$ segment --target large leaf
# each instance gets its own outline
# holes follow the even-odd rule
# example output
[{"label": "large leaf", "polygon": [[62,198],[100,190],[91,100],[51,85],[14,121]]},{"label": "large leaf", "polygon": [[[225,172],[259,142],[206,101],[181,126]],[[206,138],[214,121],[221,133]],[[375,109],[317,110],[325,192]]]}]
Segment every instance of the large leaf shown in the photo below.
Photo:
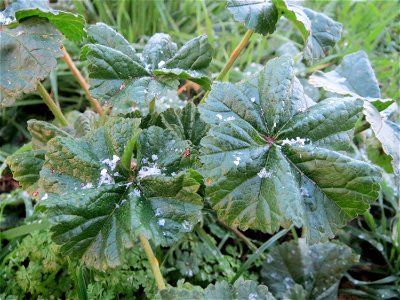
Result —
[{"label": "large leaf", "polygon": [[381,99],[381,93],[378,82],[367,55],[364,51],[359,51],[345,56],[340,64],[333,70],[326,73],[318,71],[311,75],[309,79],[310,84],[316,87],[321,87],[327,91],[343,95],[348,95],[362,97],[366,98],[369,101],[381,112],[394,102],[390,99]]},{"label": "large leaf", "polygon": [[[348,269],[358,262],[359,256],[353,253],[351,248],[343,244],[336,242],[330,242],[322,244],[317,244],[309,246],[303,238],[298,241],[290,241],[276,247],[271,251],[264,263],[261,273],[264,282],[278,299],[288,299],[289,295],[300,294],[305,295],[304,299],[336,299],[339,285],[341,278]],[[300,299],[298,298],[289,298],[292,299]]]},{"label": "large leaf", "polygon": [[68,12],[52,9],[48,4],[48,0],[37,0],[33,1],[29,0],[18,0],[11,3],[2,13],[4,18],[9,20],[6,25],[10,27],[14,27],[18,26],[18,23],[29,17],[36,17],[45,18],[56,27],[62,33],[69,39],[73,41],[80,41],[85,36],[85,32],[84,28],[85,24],[85,19],[80,15]]},{"label": "large leaf", "polygon": [[36,90],[37,82],[44,79],[56,66],[56,58],[63,56],[60,49],[61,43],[61,36],[55,27],[41,19],[33,18],[24,22],[17,28],[10,29],[3,27],[0,32],[0,49],[1,57],[0,68],[2,73],[0,79],[0,107],[9,106],[13,104],[23,93],[30,93]]},{"label": "large leaf", "polygon": [[181,287],[164,289],[159,292],[156,299],[168,300],[177,299],[185,300],[187,299],[206,300],[210,299],[233,300],[274,300],[275,298],[268,290],[268,288],[264,285],[260,285],[256,282],[251,280],[237,280],[233,286],[231,286],[225,281],[218,282],[215,284],[211,284],[204,289],[197,286],[184,285]]},{"label": "large leaf", "polygon": [[[178,50],[167,34],[155,34],[148,42],[142,55],[138,55],[124,38],[109,27],[104,24],[99,23],[88,28],[89,39],[94,44],[88,44],[83,48],[81,58],[87,60],[89,64],[89,73],[91,90],[94,97],[113,106],[115,112],[128,112],[140,107],[146,113],[151,102],[166,97],[170,90],[176,91],[179,83],[178,79],[185,79],[193,81],[209,90],[210,84],[207,68],[211,61],[212,55],[212,49],[205,36],[200,36],[189,41]],[[178,106],[179,99],[171,98],[170,106]]]},{"label": "large leaf", "polygon": [[381,142],[383,150],[387,154],[391,156],[392,160],[392,166],[396,175],[400,174],[400,125],[389,120],[382,116],[376,108],[369,102],[365,102],[363,111],[365,115],[367,121],[371,126],[371,128],[375,135],[377,139]]},{"label": "large leaf", "polygon": [[[176,241],[184,234],[191,231],[193,227],[201,218],[202,198],[196,193],[203,179],[197,172],[190,170],[183,171],[180,162],[184,159],[181,155],[188,143],[180,139],[169,131],[153,126],[143,132],[138,128],[141,120],[118,117],[112,117],[101,127],[79,139],[68,137],[55,137],[48,144],[45,164],[42,169],[40,183],[49,198],[41,202],[37,209],[46,211],[53,223],[54,240],[61,245],[66,254],[81,258],[87,264],[94,267],[104,269],[118,265],[122,262],[124,249],[131,247],[139,234],[143,234],[157,244],[168,245]],[[124,157],[132,158],[132,163],[127,169]],[[136,147],[139,154],[132,153]]]},{"label": "large leaf", "polygon": [[266,0],[227,0],[227,7],[233,15],[234,19],[245,24],[246,28],[253,30],[256,32],[264,35],[269,33],[273,33],[276,28],[276,24],[278,20],[278,11],[272,1]]},{"label": "large leaf", "polygon": [[378,197],[380,175],[377,169],[366,163],[351,158],[334,150],[344,150],[341,145],[352,142],[350,132],[359,117],[363,107],[363,101],[353,98],[326,100],[307,108],[307,102],[300,84],[293,74],[293,61],[288,57],[280,57],[269,62],[265,68],[258,74],[258,84],[251,81],[236,85],[220,83],[214,86],[204,105],[199,107],[204,121],[216,125],[201,142],[201,159],[204,165],[204,173],[208,184],[207,193],[218,216],[229,224],[245,229],[250,228],[272,233],[282,226],[287,226],[291,223],[303,227],[305,235],[310,242],[325,241],[350,219],[367,210],[370,203]]}]

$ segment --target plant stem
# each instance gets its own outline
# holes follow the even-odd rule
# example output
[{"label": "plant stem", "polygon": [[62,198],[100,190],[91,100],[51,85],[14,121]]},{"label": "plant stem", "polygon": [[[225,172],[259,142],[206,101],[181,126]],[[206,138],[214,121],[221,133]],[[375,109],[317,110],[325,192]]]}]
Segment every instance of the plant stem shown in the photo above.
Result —
[{"label": "plant stem", "polygon": [[88,100],[93,108],[100,116],[104,116],[104,111],[102,107],[98,101],[92,97],[89,91],[89,87],[88,84],[81,73],[74,63],[69,54],[64,46],[62,46],[62,50],[64,55],[63,58],[64,61],[68,66],[74,76],[77,80],[84,91]]},{"label": "plant stem", "polygon": [[250,240],[241,232],[236,228],[231,227],[224,222],[220,220],[218,220],[218,224],[219,223],[224,227],[227,229],[232,232],[248,246],[248,248],[252,250],[253,252],[257,250],[258,247]]},{"label": "plant stem", "polygon": [[370,128],[370,124],[368,122],[364,121],[359,127],[355,128],[354,135],[355,135],[362,132],[367,129]]},{"label": "plant stem", "polygon": [[[221,81],[224,79],[237,58],[246,46],[249,40],[253,34],[255,32],[252,30],[247,30],[244,36],[232,53],[228,61],[218,76],[217,75],[216,81]],[[208,96],[209,92],[208,90],[200,102],[201,103],[203,103]]]},{"label": "plant stem", "polygon": [[37,87],[37,91],[45,103],[51,111],[55,117],[58,122],[64,127],[65,127],[69,125],[61,110],[56,104],[42,84],[38,81]]},{"label": "plant stem", "polygon": [[141,234],[139,237],[140,241],[150,263],[153,273],[154,276],[159,290],[165,289],[166,287],[160,270],[158,261],[154,254],[150,245],[149,242],[145,236]]}]

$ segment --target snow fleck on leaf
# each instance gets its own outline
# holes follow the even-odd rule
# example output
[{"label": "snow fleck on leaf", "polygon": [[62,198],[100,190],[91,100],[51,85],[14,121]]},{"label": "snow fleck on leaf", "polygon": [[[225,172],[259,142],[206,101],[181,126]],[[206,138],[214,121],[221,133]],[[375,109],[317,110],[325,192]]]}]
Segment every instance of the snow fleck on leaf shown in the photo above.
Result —
[{"label": "snow fleck on leaf", "polygon": [[48,199],[48,195],[46,192],[43,197],[41,199],[42,201]]},{"label": "snow fleck on leaf", "polygon": [[93,188],[93,184],[90,182],[86,183],[88,184],[82,186],[82,189],[89,189]]},{"label": "snow fleck on leaf", "polygon": [[103,184],[112,184],[114,183],[114,179],[109,175],[107,169],[102,169],[100,175],[100,177],[98,185],[99,187]]},{"label": "snow fleck on leaf", "polygon": [[241,158],[238,156],[237,156],[235,161],[233,162],[237,167],[239,165]]},{"label": "snow fleck on leaf", "polygon": [[233,116],[231,116],[227,118],[223,121],[231,121],[235,120],[235,117]]},{"label": "snow fleck on leaf", "polygon": [[155,216],[160,216],[161,214],[161,212],[159,208],[157,208],[155,212]]},{"label": "snow fleck on leaf", "polygon": [[271,172],[267,172],[265,168],[262,168],[258,174],[257,173],[258,177],[263,178],[270,178],[272,174]]},{"label": "snow fleck on leaf", "polygon": [[154,161],[158,160],[158,156],[155,154],[154,153],[151,157],[153,161]]},{"label": "snow fleck on leaf", "polygon": [[141,193],[139,189],[135,188],[133,192],[134,195],[138,197],[142,196],[141,195]]},{"label": "snow fleck on leaf", "polygon": [[103,163],[107,165],[112,169],[110,170],[114,170],[115,169],[117,164],[120,160],[120,159],[117,155],[113,155],[113,156],[112,160],[108,159],[104,159],[104,160],[100,162]]},{"label": "snow fleck on leaf", "polygon": [[189,232],[192,228],[192,225],[186,220],[184,220],[182,224],[182,225],[185,230],[189,230]]},{"label": "snow fleck on leaf", "polygon": [[118,209],[120,207],[119,204],[115,203],[115,208]]},{"label": "snow fleck on leaf", "polygon": [[174,173],[173,171],[171,174],[172,177],[176,175],[175,171]]},{"label": "snow fleck on leaf", "polygon": [[141,179],[150,176],[161,175],[161,169],[155,165],[152,167],[143,167],[139,170],[138,174],[138,178]]},{"label": "snow fleck on leaf", "polygon": [[257,294],[251,293],[250,293],[248,297],[248,300],[254,300],[258,299]]},{"label": "snow fleck on leaf", "polygon": [[255,97],[253,97],[249,100],[252,100],[250,101],[254,103],[255,101]]},{"label": "snow fleck on leaf", "polygon": [[224,119],[223,118],[221,114],[217,114],[216,117],[220,120]]},{"label": "snow fleck on leaf", "polygon": [[309,139],[305,138],[296,137],[296,139],[284,139],[282,142],[282,146],[287,144],[290,145],[297,145],[304,146],[307,141],[311,141]]},{"label": "snow fleck on leaf", "polygon": [[159,219],[158,221],[158,225],[161,226],[165,226],[165,219]]},{"label": "snow fleck on leaf", "polygon": [[165,61],[161,60],[158,64],[158,68],[162,68],[165,64]]}]

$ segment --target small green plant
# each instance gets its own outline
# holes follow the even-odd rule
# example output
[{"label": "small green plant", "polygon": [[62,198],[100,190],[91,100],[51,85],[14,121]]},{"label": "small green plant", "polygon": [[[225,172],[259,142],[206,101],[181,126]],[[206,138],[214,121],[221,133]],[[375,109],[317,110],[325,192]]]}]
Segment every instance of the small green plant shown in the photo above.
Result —
[{"label": "small green plant", "polygon": [[[134,251],[139,268],[141,277],[134,280],[145,289],[145,294],[163,299],[189,298],[204,299],[329,299],[337,295],[340,278],[359,259],[349,247],[337,242],[329,242],[348,221],[366,212],[381,193],[382,164],[369,161],[384,161],[387,171],[399,174],[399,126],[390,120],[388,109],[394,102],[390,99],[381,99],[380,90],[367,57],[362,51],[347,55],[339,66],[327,73],[317,72],[310,77],[309,84],[327,91],[323,99],[310,97],[294,72],[299,59],[284,55],[271,59],[255,73],[235,84],[223,81],[254,33],[266,35],[275,31],[277,22],[284,16],[296,26],[305,42],[301,56],[309,66],[324,57],[340,38],[342,26],[325,15],[284,0],[260,1],[228,0],[227,6],[236,21],[242,22],[248,30],[213,83],[208,69],[214,54],[206,35],[199,36],[178,47],[168,34],[155,33],[139,53],[121,34],[102,22],[86,27],[83,16],[51,9],[45,2],[16,1],[1,13],[1,106],[11,106],[22,94],[36,91],[55,116],[55,122],[32,120],[27,122],[32,144],[6,159],[15,179],[36,201],[35,214],[51,223],[51,239],[61,247],[53,251],[70,257],[75,280],[63,277],[64,284],[75,284],[80,298],[99,296],[112,298],[128,286],[117,284],[103,293],[103,286],[86,284],[86,268],[108,272],[96,276],[104,278],[114,268],[133,264],[129,254]],[[65,115],[41,83],[55,67],[61,56],[84,90],[93,110]],[[218,221],[236,234],[254,252],[241,267],[237,260],[236,248],[226,247],[231,257],[226,259],[203,229],[204,219]],[[195,277],[197,259],[215,265],[211,259],[194,251],[193,241],[182,241],[193,232],[215,257],[227,278],[208,285],[207,272]],[[177,281],[177,287],[169,286],[159,262],[160,250],[170,248],[169,259],[177,254],[175,269],[185,278],[200,282],[202,286]],[[353,141],[354,136],[370,128],[383,150],[382,159],[366,158]],[[77,68],[62,43],[63,37],[83,43],[81,58],[88,66],[88,84]],[[204,90],[200,102],[179,98],[176,91],[183,81],[195,82]],[[274,235],[260,245],[256,245],[237,229]],[[253,263],[264,259],[259,283],[246,273]],[[295,240],[273,248],[267,257],[263,253],[290,230]],[[143,279],[143,269],[150,269],[159,291],[156,295],[151,284]],[[61,257],[54,267],[65,268],[67,259]],[[21,285],[33,295],[42,292]],[[301,229],[301,238],[297,238],[296,228]],[[144,264],[142,248],[148,260]]]}]

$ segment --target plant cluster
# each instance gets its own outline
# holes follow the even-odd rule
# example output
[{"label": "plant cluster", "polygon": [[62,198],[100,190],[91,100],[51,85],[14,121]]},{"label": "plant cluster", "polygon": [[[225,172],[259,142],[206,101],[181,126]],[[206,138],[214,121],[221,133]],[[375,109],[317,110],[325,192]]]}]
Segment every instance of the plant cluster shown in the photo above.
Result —
[{"label": "plant cluster", "polygon": [[[382,193],[381,188],[392,174],[399,175],[399,125],[392,121],[394,100],[382,98],[377,80],[365,53],[361,51],[345,56],[340,65],[328,72],[316,71],[307,82],[296,77],[296,71],[302,64],[299,55],[308,66],[323,58],[340,38],[342,26],[325,15],[285,0],[261,1],[228,0],[227,5],[235,20],[244,23],[247,32],[214,82],[208,69],[212,60],[213,50],[205,35],[193,38],[179,47],[168,34],[158,33],[152,36],[140,52],[112,28],[103,23],[87,26],[80,15],[53,9],[44,1],[21,1],[12,2],[0,15],[1,29],[1,106],[12,106],[23,94],[37,92],[55,116],[55,122],[31,120],[27,123],[32,143],[6,159],[14,177],[36,202],[34,216],[50,225],[52,244],[47,231],[39,232],[22,241],[21,247],[10,251],[2,264],[8,264],[2,274],[20,279],[19,285],[5,293],[18,294],[21,288],[33,295],[46,295],[47,285],[26,280],[28,271],[37,279],[53,285],[55,298],[62,293],[58,288],[77,284],[79,297],[154,296],[163,299],[333,299],[337,294],[340,280],[345,272],[358,262],[359,256],[343,243],[330,241],[349,221],[366,211]],[[295,25],[304,40],[304,48],[295,58],[286,54],[273,58],[238,83],[224,82],[224,78],[253,35],[272,33],[283,16]],[[65,115],[41,82],[56,68],[58,58],[63,58],[84,90],[93,109]],[[205,223],[217,237],[222,226],[237,234],[254,253],[241,267],[237,246],[226,246],[231,255],[225,258],[201,226]],[[88,84],[76,67],[63,44],[63,38],[83,44],[80,57],[87,65]],[[203,89],[202,99],[181,99],[175,92],[184,81],[194,82]],[[274,235],[258,248],[238,230]],[[266,257],[263,253],[290,230],[295,238],[273,248]],[[155,250],[169,249],[161,269]],[[66,269],[75,275],[75,279],[61,274],[55,282],[52,276]],[[262,265],[260,275],[252,275],[249,269],[252,264]],[[167,284],[163,275],[174,280],[176,287]],[[33,254],[32,263],[23,267],[24,261]],[[308,92],[312,87],[320,88],[315,96]],[[150,277],[154,277],[158,289],[156,293]],[[42,269],[38,264],[43,260],[48,261]],[[126,288],[130,294],[119,295]],[[88,277],[96,282],[87,285]],[[301,237],[297,238],[297,229],[301,229]]]}]

